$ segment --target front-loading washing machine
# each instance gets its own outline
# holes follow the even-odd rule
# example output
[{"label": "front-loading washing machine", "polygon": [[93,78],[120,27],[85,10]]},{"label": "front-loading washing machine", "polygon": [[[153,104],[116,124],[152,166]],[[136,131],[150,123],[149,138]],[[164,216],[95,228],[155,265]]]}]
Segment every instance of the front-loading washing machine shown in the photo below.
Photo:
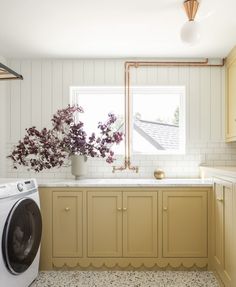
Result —
[{"label": "front-loading washing machine", "polygon": [[42,230],[42,221],[40,211],[39,197],[37,183],[35,179],[11,181],[5,179],[0,181],[0,235],[1,241],[0,264],[0,286],[7,287],[27,287],[35,280],[38,274],[39,264],[40,245]]}]

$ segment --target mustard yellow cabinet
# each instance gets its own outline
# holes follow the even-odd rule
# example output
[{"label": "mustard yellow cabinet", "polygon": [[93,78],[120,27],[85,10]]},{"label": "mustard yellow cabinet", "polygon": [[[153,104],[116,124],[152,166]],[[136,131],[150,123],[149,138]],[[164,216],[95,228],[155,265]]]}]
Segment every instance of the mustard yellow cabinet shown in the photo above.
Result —
[{"label": "mustard yellow cabinet", "polygon": [[97,191],[95,192],[88,192],[88,257],[153,257],[157,256],[157,192],[119,192],[111,191],[107,192]]},{"label": "mustard yellow cabinet", "polygon": [[235,229],[235,225],[236,221],[234,220],[233,211],[233,187],[232,183],[225,181],[216,179],[214,185],[214,194],[213,198],[214,208],[214,220],[213,224],[214,228],[214,244],[213,248],[214,262],[215,268],[226,286],[234,287],[235,285],[232,284],[232,279],[235,273],[235,258],[234,249],[233,230]]},{"label": "mustard yellow cabinet", "polygon": [[[104,267],[137,268],[143,266],[148,268],[156,266],[162,268],[169,266],[176,268],[183,266],[188,267],[194,265],[205,268],[209,262],[207,247],[207,209],[208,193],[211,200],[210,188],[164,188],[160,189],[150,188],[64,188],[39,188],[43,221],[43,228],[40,265],[40,270],[51,270],[59,268],[86,268],[92,266],[96,268]],[[229,251],[225,252],[224,258],[229,258]],[[229,243],[227,230],[224,235]],[[220,254],[216,256],[223,258]]]},{"label": "mustard yellow cabinet", "polygon": [[63,192],[53,192],[53,230],[52,235],[53,257],[82,257],[82,210],[82,192],[73,192],[67,191]]},{"label": "mustard yellow cabinet", "polygon": [[231,52],[227,59],[226,66],[226,97],[226,140],[229,141],[236,141],[236,48],[234,48]]},{"label": "mustard yellow cabinet", "polygon": [[197,191],[187,190],[183,191],[179,190],[180,191],[163,191],[163,257],[208,257],[207,248],[207,237],[208,239],[207,226],[208,219],[207,212],[207,191]]},{"label": "mustard yellow cabinet", "polygon": [[96,191],[94,192],[87,192],[87,204],[88,224],[87,228],[88,234],[88,257],[122,257],[122,192],[106,192]]},{"label": "mustard yellow cabinet", "polygon": [[124,192],[123,195],[123,257],[157,257],[157,192],[146,192]]}]

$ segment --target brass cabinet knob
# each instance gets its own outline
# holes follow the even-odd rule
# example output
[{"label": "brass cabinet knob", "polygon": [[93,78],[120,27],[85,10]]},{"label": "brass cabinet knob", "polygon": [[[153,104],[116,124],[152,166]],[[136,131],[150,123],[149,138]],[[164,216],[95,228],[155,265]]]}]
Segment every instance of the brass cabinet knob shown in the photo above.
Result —
[{"label": "brass cabinet knob", "polygon": [[71,208],[67,207],[66,206],[65,211],[69,212],[67,211],[70,211],[70,209]]},{"label": "brass cabinet knob", "polygon": [[166,211],[169,209],[166,207],[164,207],[163,210]]},{"label": "brass cabinet knob", "polygon": [[123,211],[126,211],[127,209],[128,208],[123,208]]},{"label": "brass cabinet knob", "polygon": [[123,209],[120,207],[116,209],[119,211],[121,211]]},{"label": "brass cabinet knob", "polygon": [[223,198],[217,198],[218,201],[223,202],[224,201]]}]

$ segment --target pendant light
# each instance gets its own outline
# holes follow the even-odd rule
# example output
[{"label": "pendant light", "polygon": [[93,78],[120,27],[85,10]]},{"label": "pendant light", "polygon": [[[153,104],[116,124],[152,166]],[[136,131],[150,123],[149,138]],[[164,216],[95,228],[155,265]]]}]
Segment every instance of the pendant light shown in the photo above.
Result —
[{"label": "pendant light", "polygon": [[188,44],[193,45],[197,43],[200,39],[200,33],[199,24],[195,21],[195,17],[198,10],[199,4],[198,0],[185,0],[183,4],[188,20],[183,26],[181,29],[181,34],[180,32],[181,39],[183,42]]}]

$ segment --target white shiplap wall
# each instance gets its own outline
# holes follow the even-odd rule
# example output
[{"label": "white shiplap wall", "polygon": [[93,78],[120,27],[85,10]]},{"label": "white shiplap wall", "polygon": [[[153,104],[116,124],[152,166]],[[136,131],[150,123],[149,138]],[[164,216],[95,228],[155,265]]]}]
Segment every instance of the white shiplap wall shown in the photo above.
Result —
[{"label": "white shiplap wall", "polygon": [[[140,68],[132,71],[132,83],[136,85],[186,85],[186,120],[187,152],[185,156],[157,156],[153,157],[143,156],[137,156],[133,159],[142,167],[139,176],[150,177],[155,167],[163,167],[169,176],[189,176],[194,177],[198,175],[198,165],[202,162],[213,164],[226,164],[231,165],[235,163],[235,146],[231,144],[225,145],[224,140],[224,108],[225,72],[224,68],[216,67],[151,67],[147,68]],[[14,81],[10,83],[7,106],[7,137],[6,144],[8,151],[24,134],[25,128],[34,125],[40,128],[49,125],[51,116],[58,108],[65,107],[69,102],[69,87],[77,85],[93,86],[106,85],[124,85],[124,60],[110,59],[87,60],[13,60],[8,63],[10,67],[21,73],[24,77],[24,81]],[[90,177],[132,176],[126,173],[112,175],[110,167],[100,160],[94,160],[90,165]],[[25,170],[21,170],[16,173],[12,171],[9,161],[6,167],[8,176],[19,176],[26,175]],[[69,176],[70,172],[66,169],[59,172],[52,171],[49,176]]]},{"label": "white shiplap wall", "polygon": [[[0,177],[5,177],[6,165],[6,156],[5,158],[6,150],[5,152],[6,144],[6,107],[7,87],[7,82],[5,81],[0,81],[0,134]],[[4,64],[5,64],[6,60],[2,57],[0,57],[0,62]]]}]

